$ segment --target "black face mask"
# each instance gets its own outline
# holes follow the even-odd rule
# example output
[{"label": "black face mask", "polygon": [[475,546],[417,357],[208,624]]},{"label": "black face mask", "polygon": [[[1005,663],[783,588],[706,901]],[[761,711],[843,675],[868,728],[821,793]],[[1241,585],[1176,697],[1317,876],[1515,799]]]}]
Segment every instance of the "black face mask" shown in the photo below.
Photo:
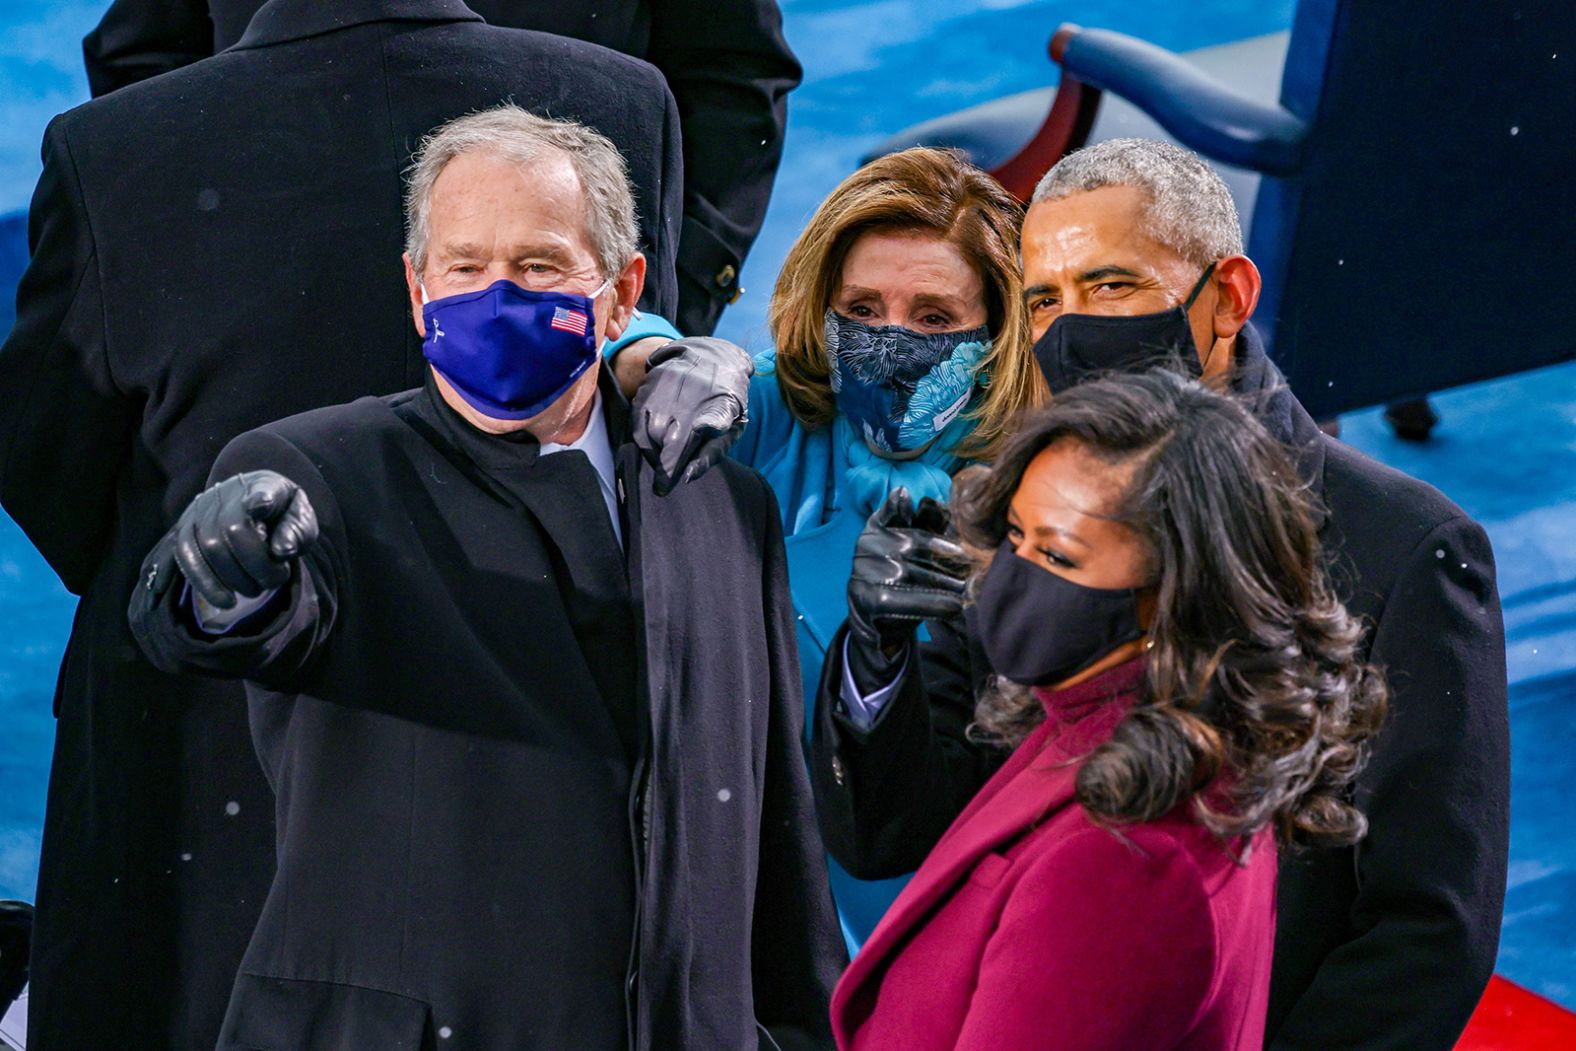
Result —
[{"label": "black face mask", "polygon": [[1097,589],[1071,582],[1018,556],[1010,544],[1003,544],[988,569],[975,603],[966,610],[967,627],[981,642],[996,674],[1021,685],[1044,686],[1060,682],[1083,670],[1121,645],[1145,634],[1138,620],[1136,589]]},{"label": "black face mask", "polygon": [[1182,305],[1156,313],[1131,316],[1063,314],[1056,318],[1032,349],[1053,394],[1102,374],[1138,372],[1161,364],[1177,365],[1196,378],[1202,371],[1187,313],[1213,274],[1213,263],[1204,272]]}]

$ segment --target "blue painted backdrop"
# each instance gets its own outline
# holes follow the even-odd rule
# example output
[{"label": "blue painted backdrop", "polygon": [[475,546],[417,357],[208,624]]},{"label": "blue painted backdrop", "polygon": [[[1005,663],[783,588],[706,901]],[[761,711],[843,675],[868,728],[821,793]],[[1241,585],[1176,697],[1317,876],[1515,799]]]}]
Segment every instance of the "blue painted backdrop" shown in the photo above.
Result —
[{"label": "blue painted backdrop", "polygon": [[[1512,860],[1500,965],[1506,975],[1576,1007],[1576,835],[1571,832],[1568,801],[1576,787],[1576,535],[1576,368],[1566,367],[1442,395],[1437,401],[1446,423],[1428,447],[1408,446],[1391,438],[1373,412],[1347,418],[1346,437],[1365,451],[1437,485],[1485,523],[1497,547],[1510,641],[1514,767]],[[1129,31],[1182,51],[1283,29],[1290,24],[1293,0],[1096,0],[941,2],[921,0],[783,0],[788,37],[805,64],[805,84],[792,96],[786,153],[767,223],[742,277],[747,294],[725,317],[720,333],[755,349],[765,347],[765,303],[779,263],[809,212],[875,141],[907,125],[994,97],[1043,85],[1054,76],[1043,49],[1050,32],[1063,20]],[[32,897],[53,724],[49,713],[54,678],[74,604],[14,525],[0,514],[0,896]],[[37,146],[48,117],[87,98],[78,42],[106,6],[101,0],[0,0],[0,333],[12,320],[11,284],[26,253],[20,216],[38,172]]]}]

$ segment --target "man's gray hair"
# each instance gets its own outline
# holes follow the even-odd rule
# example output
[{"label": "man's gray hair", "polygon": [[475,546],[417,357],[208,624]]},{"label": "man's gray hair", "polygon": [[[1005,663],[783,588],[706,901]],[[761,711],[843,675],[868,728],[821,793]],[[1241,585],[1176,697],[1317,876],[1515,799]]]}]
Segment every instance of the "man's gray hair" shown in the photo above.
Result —
[{"label": "man's gray hair", "polygon": [[1052,201],[1105,187],[1130,186],[1143,190],[1146,196],[1145,231],[1149,237],[1202,268],[1225,257],[1244,253],[1241,226],[1232,196],[1218,174],[1196,154],[1168,143],[1132,138],[1111,139],[1071,153],[1051,168],[1036,186],[1031,202]]},{"label": "man's gray hair", "polygon": [[611,141],[591,128],[571,121],[539,117],[514,104],[505,104],[451,120],[424,139],[412,167],[406,198],[406,248],[418,277],[425,269],[430,235],[431,196],[435,183],[447,164],[461,154],[487,152],[524,168],[535,164],[547,151],[556,150],[568,157],[582,189],[586,230],[606,279],[615,279],[637,252],[638,238],[635,202],[624,159]]}]

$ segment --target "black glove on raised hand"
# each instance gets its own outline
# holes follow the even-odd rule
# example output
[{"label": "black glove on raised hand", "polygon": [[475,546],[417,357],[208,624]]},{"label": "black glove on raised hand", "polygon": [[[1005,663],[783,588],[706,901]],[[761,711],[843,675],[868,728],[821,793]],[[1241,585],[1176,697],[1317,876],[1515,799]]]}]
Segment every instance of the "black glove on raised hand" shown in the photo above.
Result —
[{"label": "black glove on raised hand", "polygon": [[144,585],[150,592],[166,590],[177,567],[199,599],[224,611],[235,606],[236,596],[253,597],[288,584],[295,560],[316,541],[319,531],[315,513],[305,493],[295,483],[274,471],[245,472],[220,482],[196,496],[143,566]]},{"label": "black glove on raised hand", "polygon": [[944,536],[950,521],[946,507],[929,498],[922,500],[916,512],[907,489],[899,488],[890,493],[883,505],[872,514],[857,541],[848,589],[849,669],[861,691],[869,693],[890,683],[903,661],[918,622],[951,617],[961,611],[970,562],[961,546]]},{"label": "black glove on raised hand", "polygon": [[739,346],[715,337],[690,337],[669,342],[650,355],[647,374],[631,403],[633,439],[655,472],[654,490],[664,497],[681,483],[699,477],[722,457],[747,424],[747,405],[753,361]]}]

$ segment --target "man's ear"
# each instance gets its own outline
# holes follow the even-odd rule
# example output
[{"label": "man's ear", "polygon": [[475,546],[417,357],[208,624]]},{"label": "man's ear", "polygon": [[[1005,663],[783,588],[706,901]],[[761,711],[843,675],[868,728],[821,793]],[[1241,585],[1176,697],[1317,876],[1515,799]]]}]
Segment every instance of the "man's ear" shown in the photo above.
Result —
[{"label": "man's ear", "polygon": [[1217,295],[1212,319],[1213,331],[1217,339],[1232,338],[1245,326],[1255,310],[1262,287],[1261,277],[1254,263],[1244,255],[1228,256],[1218,262],[1212,279]]},{"label": "man's ear", "polygon": [[644,255],[637,252],[626,265],[613,284],[614,300],[609,312],[604,338],[615,341],[622,335],[632,321],[637,303],[643,290],[646,271],[646,261]]},{"label": "man's ear", "polygon": [[415,327],[419,335],[425,339],[425,327],[423,315],[423,305],[420,284],[413,267],[411,259],[408,253],[404,253],[402,257],[412,315]]}]

